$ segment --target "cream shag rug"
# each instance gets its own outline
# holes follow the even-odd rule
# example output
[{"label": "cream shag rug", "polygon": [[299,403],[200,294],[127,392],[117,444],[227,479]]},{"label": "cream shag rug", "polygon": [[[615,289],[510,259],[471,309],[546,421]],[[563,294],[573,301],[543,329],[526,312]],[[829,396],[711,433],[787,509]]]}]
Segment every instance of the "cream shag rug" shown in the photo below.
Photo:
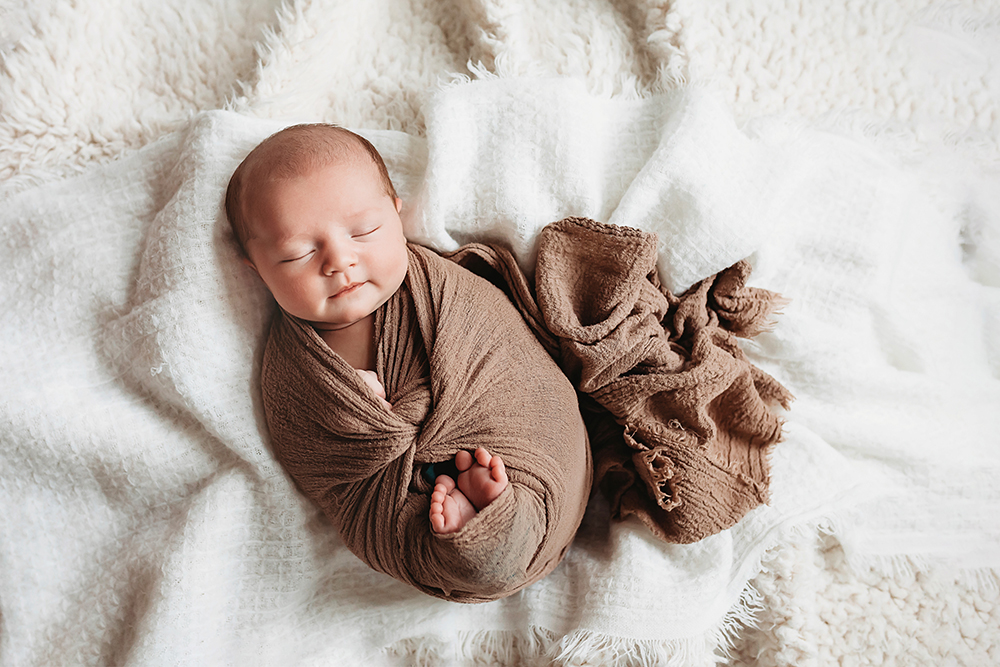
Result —
[{"label": "cream shag rug", "polygon": [[[721,91],[741,122],[770,115],[868,137],[898,154],[940,152],[996,170],[1000,153],[1000,11],[995,2],[929,2],[894,0],[824,3],[801,0],[735,0],[505,2],[501,0],[373,0],[365,2],[194,0],[111,0],[81,3],[40,0],[0,4],[0,178],[7,193],[73,173],[143,146],[184,125],[197,111],[223,108],[262,118],[327,120],[353,127],[399,130],[421,137],[427,129],[421,112],[429,93],[473,70],[507,77],[559,75],[580,78],[594,95],[629,99],[673,88],[684,82],[710,83]],[[838,541],[820,525],[769,551],[743,599],[753,612],[751,625],[732,623],[731,646],[707,647],[702,655],[685,655],[685,664],[778,665],[1000,665],[1000,593],[995,575],[945,571],[898,559],[848,564]],[[433,663],[450,653],[427,638],[399,644],[400,660]],[[463,647],[460,655],[501,662],[518,652],[487,645]],[[604,664],[607,656],[595,647],[570,664]]]}]

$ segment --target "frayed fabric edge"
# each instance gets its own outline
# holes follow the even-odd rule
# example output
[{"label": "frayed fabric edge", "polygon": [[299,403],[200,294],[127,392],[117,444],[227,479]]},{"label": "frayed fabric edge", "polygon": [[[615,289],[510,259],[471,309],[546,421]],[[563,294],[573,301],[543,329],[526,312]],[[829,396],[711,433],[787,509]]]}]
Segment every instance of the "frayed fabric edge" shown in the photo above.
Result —
[{"label": "frayed fabric edge", "polygon": [[406,638],[387,649],[393,657],[402,658],[415,667],[436,667],[442,665],[498,664],[505,665],[572,667],[598,664],[604,667],[685,667],[721,661],[725,658],[714,653],[715,645],[711,637],[678,639],[665,641],[624,638],[579,629],[564,636],[540,627],[530,627],[522,631],[489,630],[459,633],[451,642],[434,636]]},{"label": "frayed fabric edge", "polygon": [[[942,559],[935,559],[916,554],[871,554],[861,552],[850,537],[849,531],[845,531],[844,526],[849,524],[853,515],[849,509],[812,521],[789,526],[790,535],[801,537],[824,535],[836,540],[844,550],[844,558],[849,572],[856,576],[862,576],[870,573],[885,577],[898,578],[909,578],[917,574],[938,575],[954,579],[964,587],[985,595],[1000,595],[1000,568],[990,567],[967,567]],[[782,547],[780,542],[765,550],[762,564],[772,549]]]},{"label": "frayed fabric edge", "polygon": [[717,627],[701,636],[666,640],[651,640],[622,637],[586,630],[576,630],[563,636],[546,628],[535,626],[527,627],[523,631],[491,630],[459,632],[450,640],[434,635],[406,638],[387,648],[386,652],[417,667],[429,667],[443,665],[492,664],[535,666],[574,667],[588,665],[607,667],[686,667],[727,662],[731,657],[730,652],[741,629],[754,626],[756,617],[762,609],[761,597],[752,585],[747,585],[738,601],[726,614]]}]

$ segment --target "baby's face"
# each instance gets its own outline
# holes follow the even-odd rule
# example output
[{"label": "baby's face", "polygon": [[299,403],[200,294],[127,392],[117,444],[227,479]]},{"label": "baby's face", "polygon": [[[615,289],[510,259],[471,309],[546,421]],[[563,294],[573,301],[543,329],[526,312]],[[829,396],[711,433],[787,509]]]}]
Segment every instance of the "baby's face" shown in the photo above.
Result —
[{"label": "baby's face", "polygon": [[318,330],[343,329],[365,318],[386,302],[399,287],[406,275],[408,259],[399,213],[401,202],[386,195],[374,165],[357,160],[320,167],[295,178],[267,184],[248,201],[252,238],[245,244],[249,262],[262,278],[278,303],[288,313],[314,324]]}]

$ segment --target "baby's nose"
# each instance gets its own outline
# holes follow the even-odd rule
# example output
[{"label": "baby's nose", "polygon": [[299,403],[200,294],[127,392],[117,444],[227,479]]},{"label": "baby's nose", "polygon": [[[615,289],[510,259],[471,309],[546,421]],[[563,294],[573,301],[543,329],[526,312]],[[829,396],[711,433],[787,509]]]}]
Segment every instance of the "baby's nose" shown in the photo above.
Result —
[{"label": "baby's nose", "polygon": [[322,269],[324,274],[331,275],[336,272],[341,272],[346,270],[357,263],[357,255],[351,250],[338,244],[332,244],[325,249],[324,258]]}]

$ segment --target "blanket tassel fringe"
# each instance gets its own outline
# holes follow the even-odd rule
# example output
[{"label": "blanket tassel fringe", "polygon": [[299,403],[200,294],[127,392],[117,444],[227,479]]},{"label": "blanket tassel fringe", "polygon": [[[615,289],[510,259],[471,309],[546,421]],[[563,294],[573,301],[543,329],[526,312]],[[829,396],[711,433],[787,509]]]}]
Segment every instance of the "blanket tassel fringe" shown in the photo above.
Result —
[{"label": "blanket tassel fringe", "polygon": [[754,625],[754,618],[761,609],[760,595],[749,585],[738,602],[726,615],[719,627],[703,636],[664,641],[627,638],[581,630],[574,631],[563,637],[545,628],[531,627],[524,632],[504,631],[483,631],[461,632],[451,641],[435,636],[413,637],[398,642],[388,650],[395,656],[407,659],[407,663],[418,667],[479,664],[520,665],[527,667],[579,667],[597,665],[604,667],[685,667],[725,662],[731,657],[729,651],[742,628]]}]

